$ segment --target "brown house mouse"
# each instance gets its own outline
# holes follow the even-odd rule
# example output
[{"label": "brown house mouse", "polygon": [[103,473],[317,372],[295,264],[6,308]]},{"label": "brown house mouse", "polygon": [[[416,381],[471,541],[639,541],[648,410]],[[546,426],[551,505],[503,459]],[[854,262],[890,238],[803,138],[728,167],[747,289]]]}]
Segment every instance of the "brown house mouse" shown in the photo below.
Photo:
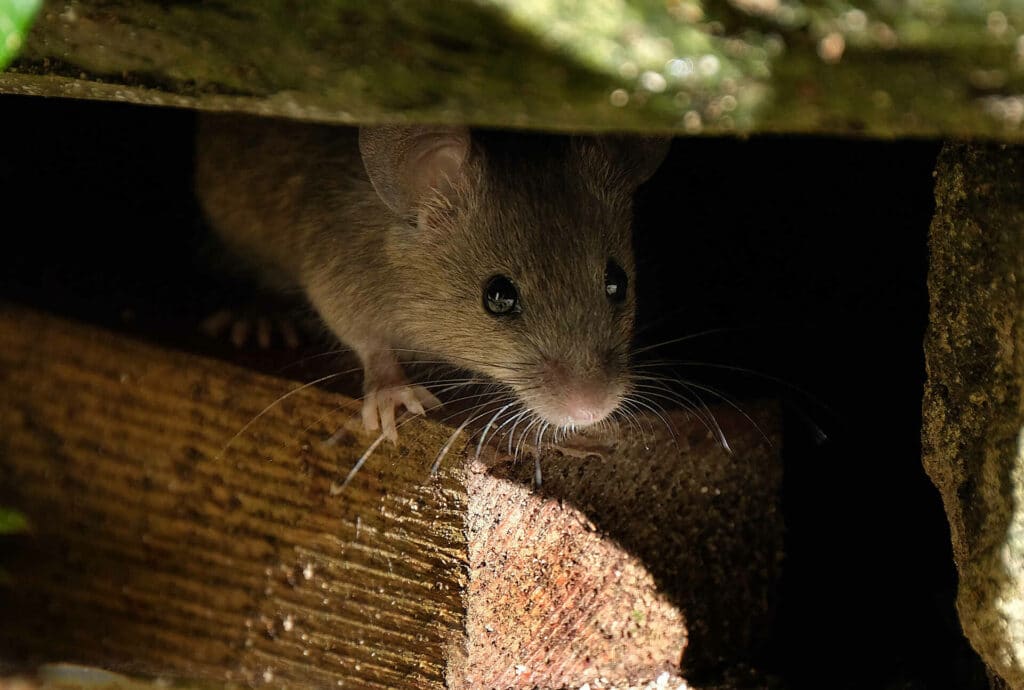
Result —
[{"label": "brown house mouse", "polygon": [[448,362],[506,386],[541,428],[571,429],[598,423],[616,410],[632,388],[629,366],[635,311],[632,199],[636,187],[653,174],[667,152],[668,140],[563,136],[479,131],[443,126],[385,126],[354,129],[223,115],[200,117],[197,154],[197,191],[208,222],[231,248],[250,261],[271,284],[303,292],[334,334],[357,354],[364,368],[364,426],[396,440],[395,410],[401,406],[416,414],[439,403],[430,391],[409,383],[398,359],[405,351]]}]

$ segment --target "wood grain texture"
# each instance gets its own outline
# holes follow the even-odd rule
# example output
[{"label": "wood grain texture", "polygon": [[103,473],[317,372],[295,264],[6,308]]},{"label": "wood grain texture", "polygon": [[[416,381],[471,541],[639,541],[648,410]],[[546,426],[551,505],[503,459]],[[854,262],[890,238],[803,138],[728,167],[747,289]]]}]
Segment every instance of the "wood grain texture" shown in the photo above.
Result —
[{"label": "wood grain texture", "polygon": [[664,673],[688,675],[744,659],[767,632],[772,587],[778,575],[781,552],[781,517],[776,509],[781,480],[777,445],[760,433],[778,427],[771,409],[758,409],[756,426],[738,414],[714,410],[734,453],[728,454],[702,424],[683,415],[669,417],[674,430],[653,424],[643,433],[620,432],[566,447],[548,449],[543,455],[544,483],[539,496],[529,490],[530,462],[516,464],[506,456],[489,456],[487,462],[471,463],[468,484],[470,578],[466,600],[469,650],[464,668],[455,668],[450,687],[591,687],[637,687]]},{"label": "wood grain texture", "polygon": [[[441,688],[625,686],[741,662],[763,637],[779,566],[781,539],[777,418],[770,408],[748,408],[757,421],[715,410],[735,452],[726,454],[702,425],[680,413],[669,417],[675,434],[646,420],[643,429],[578,439],[572,446],[542,449],[543,490],[531,489],[532,464],[490,448],[479,457],[453,452],[433,481],[427,470],[451,430],[428,419],[409,423],[397,448],[382,446],[343,493],[331,492],[371,439],[359,431],[354,401],[313,387],[298,391],[258,414],[298,385],[21,309],[0,306],[0,502],[25,511],[35,523],[33,535],[9,543],[0,554],[16,584],[0,591],[0,608],[14,625],[0,626],[2,655],[20,662],[73,661],[124,671],[278,687]],[[323,443],[339,426],[346,430],[334,446]]]},{"label": "wood grain texture", "polygon": [[425,457],[445,438],[436,426],[406,435],[399,449],[383,448],[341,496],[331,496],[331,488],[369,441],[359,433],[330,448],[319,442],[352,416],[351,401],[310,388],[283,401],[228,444],[243,425],[296,384],[247,373],[219,362],[163,351],[112,335],[22,311],[5,309],[0,315],[0,501],[24,507],[37,529],[10,567],[15,586],[0,593],[5,619],[19,624],[0,626],[0,648],[21,659],[78,661],[134,672],[154,672],[202,678],[369,688],[443,686],[447,648],[462,635],[462,595],[466,578],[465,496],[458,470],[445,471],[436,482],[427,481],[427,467],[412,460]]}]

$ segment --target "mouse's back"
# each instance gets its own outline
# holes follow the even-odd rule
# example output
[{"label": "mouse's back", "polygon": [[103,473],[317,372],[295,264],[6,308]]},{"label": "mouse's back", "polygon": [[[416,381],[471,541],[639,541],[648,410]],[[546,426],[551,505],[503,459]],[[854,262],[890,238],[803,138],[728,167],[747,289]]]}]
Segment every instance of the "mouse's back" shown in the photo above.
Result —
[{"label": "mouse's back", "polygon": [[357,133],[355,129],[226,114],[202,114],[198,117],[195,168],[197,196],[208,224],[236,254],[252,263],[262,278],[275,285],[295,287],[308,241],[312,192],[324,170],[333,169],[332,185],[343,186],[352,177],[365,177],[357,146]]}]

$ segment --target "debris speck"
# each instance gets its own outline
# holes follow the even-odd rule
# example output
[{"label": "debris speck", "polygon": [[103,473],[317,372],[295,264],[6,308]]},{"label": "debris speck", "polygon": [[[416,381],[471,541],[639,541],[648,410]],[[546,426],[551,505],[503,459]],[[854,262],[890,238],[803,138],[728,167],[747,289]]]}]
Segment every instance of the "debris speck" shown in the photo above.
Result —
[{"label": "debris speck", "polygon": [[694,110],[690,110],[684,115],[683,122],[686,131],[691,134],[698,133],[702,130],[702,119],[699,113]]},{"label": "debris speck", "polygon": [[718,73],[720,66],[720,62],[717,56],[710,54],[702,56],[698,62],[697,67],[701,74],[706,77],[711,77]]},{"label": "debris speck", "polygon": [[645,71],[640,78],[640,83],[643,88],[653,93],[661,93],[667,88],[667,81],[663,75],[653,71]]},{"label": "debris speck", "polygon": [[996,10],[988,13],[986,20],[986,26],[988,31],[993,35],[1000,38],[1008,29],[1008,21],[1006,15],[1000,11]]},{"label": "debris speck", "polygon": [[670,75],[676,78],[683,79],[692,76],[694,69],[694,65],[692,60],[688,58],[676,58],[671,60],[666,64],[666,68]]},{"label": "debris speck", "polygon": [[818,44],[817,51],[822,60],[830,64],[838,63],[842,57],[846,47],[845,39],[841,33],[837,32],[831,32],[823,38]]}]

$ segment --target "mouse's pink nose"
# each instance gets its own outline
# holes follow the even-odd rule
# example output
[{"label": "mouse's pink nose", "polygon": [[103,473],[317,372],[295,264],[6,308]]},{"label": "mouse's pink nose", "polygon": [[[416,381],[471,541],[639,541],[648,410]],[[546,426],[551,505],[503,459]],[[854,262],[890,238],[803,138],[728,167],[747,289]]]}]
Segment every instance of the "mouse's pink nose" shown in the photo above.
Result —
[{"label": "mouse's pink nose", "polygon": [[622,384],[600,369],[580,372],[572,372],[561,362],[550,360],[545,363],[544,378],[545,384],[539,394],[532,398],[533,410],[550,423],[566,427],[583,427],[595,424],[612,414],[618,406],[622,395]]},{"label": "mouse's pink nose", "polygon": [[615,406],[614,400],[609,400],[607,393],[587,393],[575,392],[570,394],[565,398],[564,409],[569,424],[586,425],[593,424],[603,419],[613,411]]}]

